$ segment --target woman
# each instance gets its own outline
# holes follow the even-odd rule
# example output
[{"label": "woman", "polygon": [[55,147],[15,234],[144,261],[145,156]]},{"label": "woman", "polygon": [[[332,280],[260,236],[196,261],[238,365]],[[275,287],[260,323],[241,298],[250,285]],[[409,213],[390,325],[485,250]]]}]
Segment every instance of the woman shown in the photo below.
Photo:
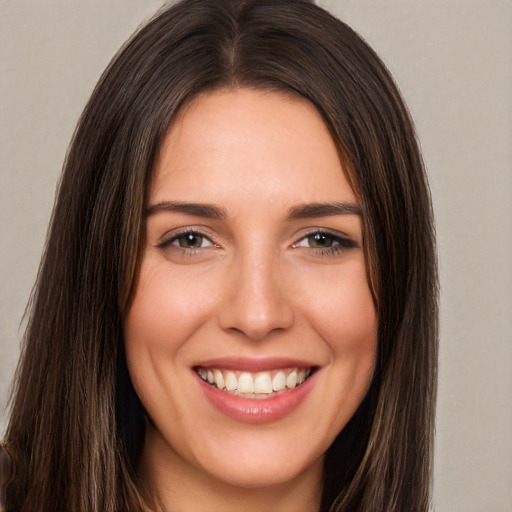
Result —
[{"label": "woman", "polygon": [[161,12],[130,40],[105,71],[80,120],[68,154],[32,304],[5,445],[15,464],[15,476],[7,491],[7,510],[34,511],[166,510],[386,511],[427,510],[429,501],[437,344],[436,272],[431,208],[424,170],[409,115],[387,70],[369,47],[344,24],[307,0],[186,0]]}]

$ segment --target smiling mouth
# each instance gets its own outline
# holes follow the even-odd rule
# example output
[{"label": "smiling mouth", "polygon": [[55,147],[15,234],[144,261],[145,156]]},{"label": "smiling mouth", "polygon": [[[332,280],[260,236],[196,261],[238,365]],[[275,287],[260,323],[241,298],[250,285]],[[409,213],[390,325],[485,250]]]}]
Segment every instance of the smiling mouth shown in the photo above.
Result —
[{"label": "smiling mouth", "polygon": [[267,399],[285,392],[294,389],[304,383],[312,375],[312,368],[303,368],[295,367],[269,371],[251,372],[227,370],[216,368],[197,367],[193,368],[202,380],[212,386],[220,390],[236,396],[252,399]]}]

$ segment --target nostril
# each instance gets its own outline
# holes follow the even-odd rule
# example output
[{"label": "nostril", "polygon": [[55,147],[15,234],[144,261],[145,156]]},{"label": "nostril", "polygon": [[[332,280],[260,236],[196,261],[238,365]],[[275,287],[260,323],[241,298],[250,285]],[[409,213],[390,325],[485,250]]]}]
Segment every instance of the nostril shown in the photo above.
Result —
[{"label": "nostril", "polygon": [[245,302],[241,302],[240,304],[226,305],[220,313],[219,321],[222,328],[234,332],[242,334],[248,338],[255,341],[260,341],[269,335],[273,333],[285,330],[293,325],[294,317],[292,309],[286,304],[278,305],[272,309],[268,309],[262,310],[262,305],[251,306]]}]

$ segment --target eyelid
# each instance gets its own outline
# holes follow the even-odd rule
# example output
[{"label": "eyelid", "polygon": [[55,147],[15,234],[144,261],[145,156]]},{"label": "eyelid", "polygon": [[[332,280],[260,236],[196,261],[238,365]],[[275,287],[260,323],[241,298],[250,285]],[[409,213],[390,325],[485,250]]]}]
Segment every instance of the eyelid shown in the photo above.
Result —
[{"label": "eyelid", "polygon": [[[211,234],[207,233],[206,230],[198,226],[182,226],[184,227],[177,228],[167,232],[163,235],[157,243],[156,246],[161,249],[165,249],[172,245],[175,240],[182,236],[189,234],[197,235],[206,239],[210,242],[212,247],[219,247],[219,244],[217,244]],[[189,252],[193,251],[194,249],[186,249],[178,246],[175,248],[178,249]],[[204,249],[203,247],[195,249],[196,250]]]},{"label": "eyelid", "polygon": [[[319,234],[325,235],[330,238],[331,238],[345,248],[359,247],[359,243],[352,238],[348,235],[340,231],[327,228],[316,227],[308,230],[300,235],[297,239],[292,245],[293,248],[300,247],[299,242],[303,241],[309,237]],[[321,250],[321,248],[317,248],[317,250]]]},{"label": "eyelid", "polygon": [[[301,233],[291,245],[293,249],[304,247],[313,251],[319,252],[337,249],[337,252],[356,247],[360,247],[359,243],[345,233],[334,229],[319,227],[312,227]],[[164,234],[157,243],[156,247],[163,249],[173,246],[177,250],[181,250],[189,253],[212,247],[220,248],[220,244],[216,242],[215,237],[211,234],[209,230],[200,226],[183,226],[169,231]],[[193,248],[184,248],[172,243],[181,237],[186,235],[191,234],[202,237],[210,242],[212,246]],[[317,234],[322,234],[333,240],[335,244],[329,247],[307,247],[300,243]]]}]

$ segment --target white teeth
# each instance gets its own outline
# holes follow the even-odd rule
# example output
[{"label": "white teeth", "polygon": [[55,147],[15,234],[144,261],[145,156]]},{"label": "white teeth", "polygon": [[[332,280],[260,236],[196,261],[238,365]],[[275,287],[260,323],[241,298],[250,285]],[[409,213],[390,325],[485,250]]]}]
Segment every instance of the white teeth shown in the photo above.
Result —
[{"label": "white teeth", "polygon": [[240,376],[238,380],[238,385],[237,389],[240,393],[244,393],[246,394],[255,392],[254,391],[254,383],[252,375],[249,373],[245,372],[240,375]]},{"label": "white teeth", "polygon": [[225,390],[231,392],[237,392],[252,398],[265,398],[265,395],[270,395],[274,392],[280,392],[287,388],[291,390],[295,388],[306,380],[311,373],[311,369],[301,369],[297,368],[277,371],[272,378],[270,371],[260,372],[253,374],[246,372],[241,372],[237,379],[237,372],[218,369],[219,368],[212,369],[198,368],[197,372],[202,379],[210,384],[214,385],[220,390]]},{"label": "white teeth", "polygon": [[223,389],[224,389],[225,382],[224,384],[224,378],[222,373],[220,370],[216,369],[213,374],[215,383],[218,389],[222,390]]},{"label": "white teeth", "polygon": [[225,386],[228,391],[232,391],[236,390],[238,386],[238,382],[236,376],[233,372],[227,372],[225,378]]},{"label": "white teeth", "polygon": [[269,373],[266,372],[258,374],[254,380],[254,393],[258,393],[269,394],[273,392],[272,384],[272,380]]},{"label": "white teeth", "polygon": [[293,370],[288,376],[286,380],[286,384],[289,389],[293,389],[296,387],[297,383],[297,371],[295,370]]},{"label": "white teeth", "polygon": [[272,387],[273,391],[280,391],[286,388],[286,377],[284,373],[285,372],[279,371],[274,377],[272,380]]}]

